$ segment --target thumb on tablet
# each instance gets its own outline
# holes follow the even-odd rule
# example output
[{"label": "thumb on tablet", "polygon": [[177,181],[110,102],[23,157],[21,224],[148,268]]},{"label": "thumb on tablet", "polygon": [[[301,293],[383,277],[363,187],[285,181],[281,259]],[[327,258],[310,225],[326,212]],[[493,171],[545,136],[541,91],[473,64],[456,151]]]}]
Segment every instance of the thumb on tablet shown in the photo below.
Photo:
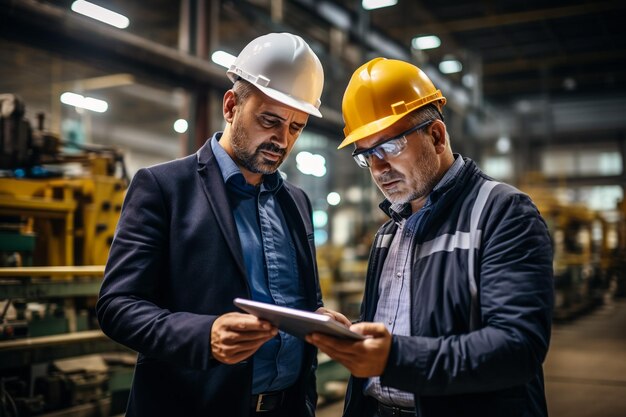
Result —
[{"label": "thumb on tablet", "polygon": [[350,329],[352,331],[364,335],[369,335],[373,337],[384,337],[388,332],[383,323],[379,323],[365,322],[361,322],[351,326]]}]

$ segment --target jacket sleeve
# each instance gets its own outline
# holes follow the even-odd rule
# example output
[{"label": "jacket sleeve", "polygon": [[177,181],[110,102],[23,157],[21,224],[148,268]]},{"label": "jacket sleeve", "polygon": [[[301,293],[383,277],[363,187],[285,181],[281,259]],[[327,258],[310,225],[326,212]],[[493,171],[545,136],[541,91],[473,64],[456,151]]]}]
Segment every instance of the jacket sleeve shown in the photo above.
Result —
[{"label": "jacket sleeve", "polygon": [[163,193],[153,173],[143,168],[135,175],[127,193],[105,270],[105,274],[96,308],[99,322],[104,333],[117,342],[152,358],[170,361],[189,368],[206,369],[217,363],[210,355],[210,333],[213,322],[218,317],[182,312],[172,312],[160,305],[164,275],[168,273],[168,211]]},{"label": "jacket sleeve", "polygon": [[525,384],[537,374],[548,350],[553,302],[552,247],[546,225],[529,198],[521,193],[495,197],[502,200],[497,211],[492,213],[488,219],[479,256],[479,297],[482,324],[480,329],[463,334],[439,337],[394,336],[387,366],[381,378],[383,384],[421,395],[437,395],[492,391]]}]

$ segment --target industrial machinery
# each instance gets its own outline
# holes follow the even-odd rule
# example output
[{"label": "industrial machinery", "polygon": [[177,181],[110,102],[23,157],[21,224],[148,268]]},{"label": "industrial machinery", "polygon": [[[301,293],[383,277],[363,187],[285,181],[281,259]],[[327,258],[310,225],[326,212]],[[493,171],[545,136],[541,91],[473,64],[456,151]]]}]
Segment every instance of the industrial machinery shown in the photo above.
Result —
[{"label": "industrial machinery", "polygon": [[0,95],[0,208],[0,248],[4,261],[0,266],[40,265],[44,266],[83,265],[103,264],[106,260],[128,182],[122,154],[117,149],[73,144],[80,152],[62,153],[62,145],[69,145],[43,130],[43,116],[39,116],[39,127],[33,130],[23,118],[24,107],[17,97],[9,95]]},{"label": "industrial machinery", "polygon": [[119,216],[128,180],[121,151],[111,148],[66,142],[44,130],[44,117],[39,115],[36,129],[25,118],[25,105],[17,96],[0,93],[0,416],[105,416],[123,413],[130,384],[135,355],[107,338],[98,328],[94,307],[110,245]]},{"label": "industrial machinery", "polygon": [[545,188],[528,186],[522,189],[530,195],[546,222],[553,240],[554,252],[555,303],[554,319],[571,319],[602,303],[604,295],[608,289],[611,272],[615,267],[616,259],[613,246],[609,241],[609,232],[611,225],[599,213],[581,205],[560,203],[552,191]]}]

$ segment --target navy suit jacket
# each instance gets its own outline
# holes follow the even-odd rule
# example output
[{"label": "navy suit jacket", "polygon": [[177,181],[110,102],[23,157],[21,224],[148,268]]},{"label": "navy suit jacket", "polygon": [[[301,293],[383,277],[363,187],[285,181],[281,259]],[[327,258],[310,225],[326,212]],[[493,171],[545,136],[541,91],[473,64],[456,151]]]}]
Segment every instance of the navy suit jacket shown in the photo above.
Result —
[{"label": "navy suit jacket", "polygon": [[[211,357],[210,330],[218,315],[238,310],[232,305],[235,297],[251,298],[239,237],[220,170],[208,141],[196,154],[138,171],[129,187],[107,263],[97,308],[98,318],[102,329],[109,337],[139,353],[126,416],[249,416],[252,380],[252,359],[228,366]],[[307,308],[312,311],[322,305],[316,267],[310,201],[302,190],[286,182],[277,195],[297,251],[299,276],[306,290]],[[287,396],[290,416],[313,416],[315,406],[315,349],[307,343],[301,375]]]}]

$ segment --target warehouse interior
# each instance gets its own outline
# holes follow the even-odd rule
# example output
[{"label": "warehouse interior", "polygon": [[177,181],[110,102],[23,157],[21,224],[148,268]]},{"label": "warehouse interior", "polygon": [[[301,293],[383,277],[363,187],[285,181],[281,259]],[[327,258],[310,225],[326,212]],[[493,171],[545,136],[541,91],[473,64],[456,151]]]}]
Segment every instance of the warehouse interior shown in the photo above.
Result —
[{"label": "warehouse interior", "polygon": [[[548,224],[554,247],[555,306],[552,346],[545,365],[547,406],[552,417],[626,416],[626,65],[626,2],[580,0],[468,1],[396,0],[386,7],[367,9],[365,0],[95,0],[91,2],[126,17],[125,27],[116,27],[76,12],[74,0],[0,0],[0,312],[0,416],[123,416],[137,354],[107,338],[98,328],[94,307],[126,189],[138,169],[195,153],[214,132],[223,130],[222,96],[231,85],[224,66],[253,38],[268,32],[291,32],[305,39],[321,60],[325,74],[320,119],[311,118],[281,170],[286,179],[307,191],[312,203],[319,277],[325,304],[354,320],[358,317],[370,248],[375,232],[386,219],[378,205],[383,197],[367,172],[353,164],[349,151],[336,149],[343,138],[342,94],[355,68],[377,56],[411,61],[425,72],[448,99],[444,114],[454,152],[473,159],[485,173],[530,195]],[[318,371],[319,417],[340,416],[349,372],[320,353]]]}]

